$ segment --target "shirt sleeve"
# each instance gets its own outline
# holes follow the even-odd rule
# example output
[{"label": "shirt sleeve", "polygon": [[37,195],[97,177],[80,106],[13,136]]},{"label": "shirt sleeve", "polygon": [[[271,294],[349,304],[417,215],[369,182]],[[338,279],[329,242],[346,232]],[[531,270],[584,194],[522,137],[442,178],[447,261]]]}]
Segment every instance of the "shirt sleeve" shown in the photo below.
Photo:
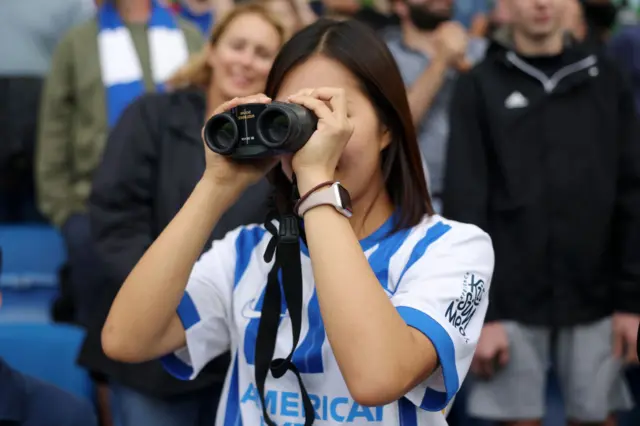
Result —
[{"label": "shirt sleeve", "polygon": [[231,342],[230,328],[231,324],[232,295],[238,269],[242,269],[244,254],[252,252],[249,247],[256,247],[265,232],[259,226],[242,227],[230,232],[222,239],[213,243],[211,248],[201,256],[192,271],[183,297],[176,311],[186,331],[186,346],[169,355],[164,356],[161,360],[165,369],[174,376],[183,380],[193,380],[210,361],[229,350]]},{"label": "shirt sleeve", "polygon": [[488,293],[494,265],[494,254],[490,237],[475,226],[458,224],[452,227],[443,223],[438,223],[443,229],[442,236],[431,243],[413,263],[412,258],[416,257],[416,249],[412,254],[405,270],[399,279],[396,291],[391,300],[399,313],[408,325],[422,332],[432,343],[438,355],[439,366],[428,379],[409,392],[406,396],[414,405],[428,411],[440,411],[446,408],[459,389],[468,371],[481,332],[488,306]]}]

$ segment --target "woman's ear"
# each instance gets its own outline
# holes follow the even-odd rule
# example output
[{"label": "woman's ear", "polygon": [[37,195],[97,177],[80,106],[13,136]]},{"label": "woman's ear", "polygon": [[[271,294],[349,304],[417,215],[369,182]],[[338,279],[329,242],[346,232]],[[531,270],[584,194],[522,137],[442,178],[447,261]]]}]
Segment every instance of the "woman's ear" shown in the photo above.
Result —
[{"label": "woman's ear", "polygon": [[392,134],[390,130],[390,129],[385,126],[382,126],[381,131],[380,141],[380,145],[379,150],[382,151],[387,148],[390,144],[392,140]]}]

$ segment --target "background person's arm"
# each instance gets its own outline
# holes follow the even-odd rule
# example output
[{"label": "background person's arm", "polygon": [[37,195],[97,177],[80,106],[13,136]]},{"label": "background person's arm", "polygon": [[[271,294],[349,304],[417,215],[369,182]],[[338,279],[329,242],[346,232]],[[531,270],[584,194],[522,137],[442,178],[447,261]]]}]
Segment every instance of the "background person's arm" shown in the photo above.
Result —
[{"label": "background person's arm", "polygon": [[468,43],[468,37],[465,29],[458,22],[448,22],[441,25],[434,33],[435,47],[430,64],[408,89],[408,99],[414,123],[417,125],[421,122],[428,111],[441,88],[445,80],[447,71],[452,67],[464,61]]},{"label": "background person's arm", "polygon": [[407,90],[408,99],[412,117],[415,125],[419,125],[430,108],[444,82],[445,76],[448,69],[448,65],[445,61],[438,58],[435,58],[416,80]]}]

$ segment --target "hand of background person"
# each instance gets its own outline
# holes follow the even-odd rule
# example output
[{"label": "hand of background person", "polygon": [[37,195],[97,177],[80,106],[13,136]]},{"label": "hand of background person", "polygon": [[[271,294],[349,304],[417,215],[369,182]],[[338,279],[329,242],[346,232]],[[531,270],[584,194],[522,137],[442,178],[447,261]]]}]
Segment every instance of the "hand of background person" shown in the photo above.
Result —
[{"label": "hand of background person", "polygon": [[[204,128],[202,136],[205,153],[206,167],[203,178],[214,180],[217,184],[224,185],[232,185],[242,190],[259,180],[279,162],[278,158],[269,158],[262,160],[239,162],[234,161],[228,157],[220,155],[212,151],[204,142]],[[253,103],[262,103],[267,104],[271,102],[270,98],[263,94],[257,94],[251,96],[236,98],[224,103],[214,110],[213,116],[227,111],[239,105]]]},{"label": "hand of background person", "polygon": [[449,21],[440,25],[435,31],[435,41],[434,46],[436,50],[437,58],[444,61],[448,66],[456,68],[467,68],[466,54],[469,41],[469,36],[464,26],[458,22],[454,21]]},{"label": "hand of background person", "polygon": [[640,315],[628,313],[615,313],[612,318],[613,336],[613,353],[616,358],[621,359],[630,364],[638,364],[637,348],[638,330],[640,323]]},{"label": "hand of background person", "polygon": [[500,322],[491,322],[484,325],[481,334],[471,366],[471,371],[480,378],[485,379],[489,379],[495,375],[499,369],[503,368],[509,361],[509,345],[508,336],[504,325]]}]

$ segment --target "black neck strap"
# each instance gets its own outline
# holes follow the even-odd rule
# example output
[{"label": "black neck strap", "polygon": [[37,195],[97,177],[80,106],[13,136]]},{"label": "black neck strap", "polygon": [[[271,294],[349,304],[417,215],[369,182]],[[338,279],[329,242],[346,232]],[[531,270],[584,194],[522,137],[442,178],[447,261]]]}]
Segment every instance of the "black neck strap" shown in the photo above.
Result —
[{"label": "black neck strap", "polygon": [[[275,254],[275,262],[268,276],[256,341],[255,364],[255,380],[263,411],[264,422],[269,426],[277,426],[268,415],[265,400],[265,384],[269,370],[276,379],[280,378],[290,371],[296,375],[300,388],[305,418],[305,426],[313,425],[315,418],[314,409],[297,367],[292,363],[292,358],[299,341],[301,330],[303,299],[302,274],[300,256],[300,237],[304,237],[299,218],[292,212],[295,201],[299,196],[294,175],[292,196],[286,211],[282,212],[272,211],[268,216],[264,226],[272,235],[264,256],[265,262],[270,262]],[[281,315],[283,293],[292,326],[293,342],[291,351],[286,358],[273,359]],[[278,221],[278,229],[273,223],[274,219]]]}]

